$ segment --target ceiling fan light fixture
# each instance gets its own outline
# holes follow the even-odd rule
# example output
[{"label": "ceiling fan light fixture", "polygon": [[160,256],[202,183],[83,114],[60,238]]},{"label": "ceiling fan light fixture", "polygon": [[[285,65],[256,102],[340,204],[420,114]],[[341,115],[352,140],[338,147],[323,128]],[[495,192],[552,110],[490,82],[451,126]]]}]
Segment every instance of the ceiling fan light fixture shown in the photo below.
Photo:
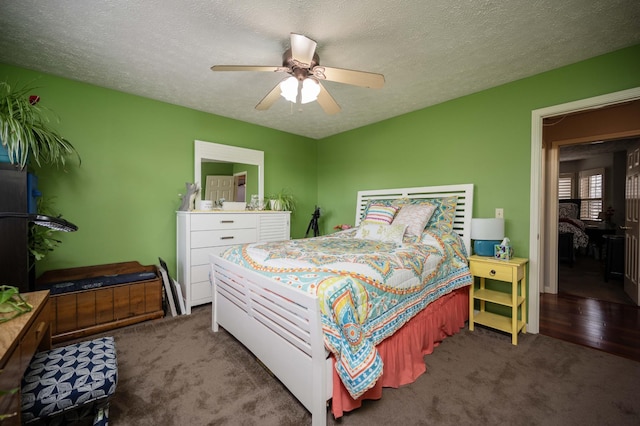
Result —
[{"label": "ceiling fan light fixture", "polygon": [[303,81],[301,93],[301,103],[304,104],[311,102],[316,101],[318,96],[320,92],[320,84],[316,79],[312,78],[305,78]]},{"label": "ceiling fan light fixture", "polygon": [[298,79],[292,76],[291,76],[283,80],[280,84],[281,96],[285,98],[286,100],[296,104],[296,100],[298,92]]}]

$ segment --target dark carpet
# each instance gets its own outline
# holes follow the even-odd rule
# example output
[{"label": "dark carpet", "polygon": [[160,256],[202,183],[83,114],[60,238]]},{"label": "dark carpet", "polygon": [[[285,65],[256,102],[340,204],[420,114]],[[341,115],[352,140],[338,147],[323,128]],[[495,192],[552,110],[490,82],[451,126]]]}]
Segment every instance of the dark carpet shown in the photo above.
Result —
[{"label": "dark carpet", "polygon": [[[432,355],[425,357],[428,371],[414,383],[399,389],[385,389],[382,400],[366,402],[363,407],[336,420],[329,415],[328,425],[498,425],[640,425],[640,363],[541,335],[524,334],[520,336],[518,346],[512,346],[508,335],[482,328],[471,332],[464,328],[460,333],[445,340]],[[210,305],[193,309],[193,315],[152,321],[112,331],[116,341],[119,367],[119,382],[110,410],[110,425],[310,425],[310,415],[284,387],[264,369],[245,348],[225,331],[214,333],[210,330]]]}]

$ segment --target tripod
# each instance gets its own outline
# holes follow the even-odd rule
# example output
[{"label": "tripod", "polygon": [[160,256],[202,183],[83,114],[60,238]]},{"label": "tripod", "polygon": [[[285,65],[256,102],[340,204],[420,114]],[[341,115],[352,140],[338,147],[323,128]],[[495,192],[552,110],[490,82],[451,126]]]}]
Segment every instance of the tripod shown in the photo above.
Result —
[{"label": "tripod", "polygon": [[320,208],[316,206],[314,213],[312,214],[312,218],[309,224],[306,232],[305,237],[307,237],[311,229],[313,229],[314,235],[314,237],[320,236],[319,235],[318,220],[320,216]]}]

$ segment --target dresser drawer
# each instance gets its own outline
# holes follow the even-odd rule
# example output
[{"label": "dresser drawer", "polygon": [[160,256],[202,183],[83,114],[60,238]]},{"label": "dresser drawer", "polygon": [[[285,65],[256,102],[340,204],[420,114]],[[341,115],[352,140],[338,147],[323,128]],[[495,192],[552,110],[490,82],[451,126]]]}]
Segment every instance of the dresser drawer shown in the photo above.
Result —
[{"label": "dresser drawer", "polygon": [[231,246],[216,246],[214,247],[208,247],[193,249],[191,251],[191,266],[209,264],[209,255],[211,254],[218,255]]},{"label": "dresser drawer", "polygon": [[513,272],[514,268],[508,264],[502,265],[497,265],[494,263],[488,264],[490,263],[484,264],[481,262],[471,262],[470,267],[470,271],[473,276],[481,277],[503,281],[510,282],[513,280]]},{"label": "dresser drawer", "polygon": [[191,297],[193,301],[199,301],[206,300],[207,302],[211,301],[212,295],[212,291],[210,283],[207,278],[207,281],[194,283],[191,284]]},{"label": "dresser drawer", "polygon": [[[19,386],[21,382],[21,378],[24,372],[21,366],[21,351],[19,345],[7,361],[5,365],[0,365],[0,390],[11,390]],[[20,424],[18,414],[20,407],[20,392],[14,394],[0,395],[0,414],[10,414],[15,416],[9,418],[4,422],[0,421],[1,425],[10,424]]]},{"label": "dresser drawer", "polygon": [[249,228],[256,228],[257,226],[256,216],[252,214],[232,214],[214,213],[212,214],[195,214],[191,216],[191,231],[214,230]]},{"label": "dresser drawer", "polygon": [[191,282],[193,283],[205,281],[209,282],[210,265],[208,264],[199,265],[191,267]]},{"label": "dresser drawer", "polygon": [[[22,339],[20,347],[21,357],[21,367],[24,371],[28,366],[34,354],[37,352],[38,348],[45,337],[48,336],[51,318],[51,303],[48,298],[47,301],[37,317],[35,319]],[[47,342],[46,345],[49,346],[51,342]]]},{"label": "dresser drawer", "polygon": [[255,242],[257,234],[257,230],[255,228],[251,229],[240,229],[218,230],[191,232],[191,249],[197,248],[225,246]]}]

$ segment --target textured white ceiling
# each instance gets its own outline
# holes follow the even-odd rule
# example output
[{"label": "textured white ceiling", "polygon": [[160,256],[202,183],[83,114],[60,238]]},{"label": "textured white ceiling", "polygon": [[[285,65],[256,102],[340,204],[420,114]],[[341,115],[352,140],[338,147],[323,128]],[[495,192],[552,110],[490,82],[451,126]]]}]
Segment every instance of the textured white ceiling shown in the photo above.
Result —
[{"label": "textured white ceiling", "polygon": [[[465,0],[380,0],[366,1],[324,0],[252,0],[248,1],[176,0],[1,0],[0,5],[0,62],[16,65],[313,138],[322,138],[632,45],[640,43],[640,1],[636,0]],[[258,111],[253,108],[283,77],[282,73],[234,72],[214,73],[209,69],[213,64],[280,65],[283,51],[289,47],[289,33],[298,32],[317,41],[321,65],[382,73],[387,80],[383,89],[368,89],[331,82],[323,83],[342,108],[342,113],[326,116],[317,103],[305,104],[301,112],[281,98],[267,111]]]}]

